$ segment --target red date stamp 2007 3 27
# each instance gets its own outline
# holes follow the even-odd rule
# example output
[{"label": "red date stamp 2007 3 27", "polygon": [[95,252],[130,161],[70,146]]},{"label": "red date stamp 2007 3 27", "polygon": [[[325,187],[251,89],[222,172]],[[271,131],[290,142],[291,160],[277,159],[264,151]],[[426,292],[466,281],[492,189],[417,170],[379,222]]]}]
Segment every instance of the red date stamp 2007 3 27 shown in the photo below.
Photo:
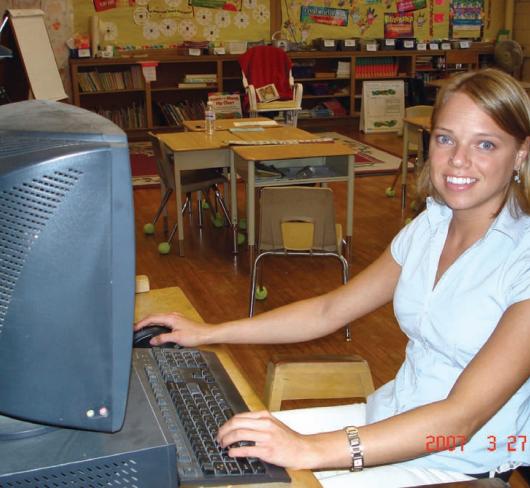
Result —
[{"label": "red date stamp 2007 3 27", "polygon": [[[425,451],[430,452],[442,451],[446,450],[452,452],[456,451],[460,452],[464,452],[464,447],[467,441],[466,435],[426,435]],[[509,435],[502,439],[490,434],[487,438],[487,442],[486,451],[493,452],[502,448],[509,452],[526,452],[527,448],[527,435]]]}]

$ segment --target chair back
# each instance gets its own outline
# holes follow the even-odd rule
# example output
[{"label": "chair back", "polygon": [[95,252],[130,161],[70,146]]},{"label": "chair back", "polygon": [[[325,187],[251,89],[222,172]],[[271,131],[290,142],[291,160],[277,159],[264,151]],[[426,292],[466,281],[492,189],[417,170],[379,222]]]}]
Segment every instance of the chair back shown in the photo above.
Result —
[{"label": "chair back", "polygon": [[291,69],[292,63],[290,59],[282,49],[271,46],[256,46],[249,49],[243,54],[238,59],[244,77],[247,80],[248,84],[253,85],[257,88],[273,83],[277,90],[281,100],[289,100],[293,98]]},{"label": "chair back", "polygon": [[[426,116],[430,117],[433,110],[433,106],[427,105],[416,105],[405,108],[405,117],[422,117]],[[421,130],[420,129],[412,131],[409,130],[409,146],[413,146],[414,151],[419,147],[421,147],[419,140],[421,136]]]},{"label": "chair back", "polygon": [[174,190],[175,186],[174,178],[174,174],[168,155],[164,151],[161,143],[156,134],[148,131],[148,138],[151,143],[157,166],[157,171],[165,188]]},{"label": "chair back", "polygon": [[292,187],[266,187],[261,190],[260,204],[259,251],[286,249],[301,251],[325,251],[339,253],[335,222],[335,213],[332,190],[328,188],[290,186]]}]

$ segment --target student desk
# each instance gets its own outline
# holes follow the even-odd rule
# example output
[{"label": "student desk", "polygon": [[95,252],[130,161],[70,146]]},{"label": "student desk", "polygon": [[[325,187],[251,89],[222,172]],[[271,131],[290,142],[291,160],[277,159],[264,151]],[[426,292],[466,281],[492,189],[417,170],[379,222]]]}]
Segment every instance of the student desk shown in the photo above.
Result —
[{"label": "student desk", "polygon": [[[353,227],[353,210],[355,149],[340,142],[331,143],[313,143],[261,146],[232,146],[235,171],[246,181],[247,233],[251,267],[253,266],[255,249],[255,190],[260,187],[271,186],[282,186],[302,184],[338,182],[347,181],[346,210],[346,227],[347,259],[351,257],[351,242]],[[285,170],[287,177],[279,177],[261,176],[255,165],[257,161],[267,164],[272,164],[280,170]],[[284,128],[283,132],[286,139],[294,138],[290,134],[301,133],[296,138],[303,139],[309,139],[317,136],[295,128]],[[314,171],[314,175],[306,176],[297,174],[303,167],[310,165]],[[251,140],[256,138],[246,133],[244,137]]]},{"label": "student desk", "polygon": [[[350,249],[353,224],[353,207],[354,149],[342,143],[291,144],[259,146],[249,145],[245,146],[229,145],[229,141],[287,140],[294,139],[317,139],[318,136],[296,128],[279,126],[256,132],[241,132],[233,133],[223,130],[217,130],[212,136],[200,131],[158,134],[159,140],[173,153],[176,189],[175,193],[177,208],[181,208],[181,193],[180,174],[181,170],[208,168],[228,168],[230,172],[230,188],[231,224],[234,236],[234,252],[237,252],[236,242],[237,232],[237,195],[236,191],[237,173],[245,179],[247,186],[248,245],[251,252],[251,263],[255,244],[255,189],[264,186],[280,186],[311,183],[324,183],[336,181],[348,181],[347,204],[347,220],[346,239]],[[287,178],[256,177],[255,165],[256,161],[271,163],[280,168],[299,169],[307,165],[313,166],[319,171],[311,178],[294,176]],[[181,213],[177,212],[179,252],[183,256],[183,221]]]},{"label": "student desk", "polygon": [[[165,313],[173,311],[178,311],[188,318],[202,322],[202,319],[197,311],[189,301],[181,289],[177,287],[170,287],[136,294],[135,319],[137,320],[151,313]],[[265,410],[264,405],[249,385],[240,369],[236,365],[226,347],[219,346],[209,346],[205,349],[215,352],[246,403],[250,410]],[[309,470],[298,471],[288,470],[292,481],[290,484],[280,483],[275,483],[244,485],[238,485],[244,488],[283,488],[287,487],[298,488],[319,488],[320,484]]]},{"label": "student desk", "polygon": [[[429,116],[416,116],[414,117],[405,117],[403,120],[404,124],[403,131],[403,143],[402,168],[402,182],[401,205],[402,210],[404,210],[406,206],[406,197],[407,175],[409,154],[408,150],[409,142],[409,131],[419,129],[430,132],[431,128],[431,121]],[[423,167],[423,156],[422,137],[419,138],[418,157],[418,167]]]},{"label": "student desk", "polygon": [[[229,140],[232,135],[229,131],[217,131],[210,136],[204,132],[185,132],[158,134],[158,139],[173,153],[173,163],[175,178],[175,189],[176,209],[182,209],[181,171],[188,170],[210,168],[230,168],[230,192],[231,224],[234,235],[233,252],[237,253],[237,202],[236,181],[229,150],[225,141]],[[177,230],[180,256],[184,256],[184,248],[183,244],[184,238],[182,213],[177,210]]]}]

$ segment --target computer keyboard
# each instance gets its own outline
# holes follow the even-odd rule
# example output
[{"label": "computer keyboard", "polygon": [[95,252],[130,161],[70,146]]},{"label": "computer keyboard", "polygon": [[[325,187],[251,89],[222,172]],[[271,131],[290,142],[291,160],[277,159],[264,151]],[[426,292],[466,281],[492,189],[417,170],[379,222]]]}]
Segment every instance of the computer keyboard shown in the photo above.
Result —
[{"label": "computer keyboard", "polygon": [[232,458],[228,456],[227,449],[222,449],[215,440],[218,428],[236,413],[249,410],[217,357],[214,353],[191,349],[153,348],[151,349],[134,349],[134,363],[137,370],[143,372],[143,381],[152,392],[159,413],[176,445],[177,453],[177,466],[180,482],[188,484],[238,484],[272,482],[289,482],[289,477],[284,469],[263,462],[256,458]]}]

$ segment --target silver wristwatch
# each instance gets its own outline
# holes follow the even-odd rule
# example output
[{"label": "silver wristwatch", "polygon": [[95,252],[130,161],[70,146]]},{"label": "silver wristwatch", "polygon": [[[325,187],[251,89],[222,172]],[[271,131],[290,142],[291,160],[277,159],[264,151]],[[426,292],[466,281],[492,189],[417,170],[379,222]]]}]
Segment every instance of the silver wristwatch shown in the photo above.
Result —
[{"label": "silver wristwatch", "polygon": [[362,445],[359,437],[359,433],[357,428],[353,426],[346,426],[345,430],[348,440],[351,452],[352,463],[350,469],[353,472],[362,471],[364,466],[363,446]]}]

